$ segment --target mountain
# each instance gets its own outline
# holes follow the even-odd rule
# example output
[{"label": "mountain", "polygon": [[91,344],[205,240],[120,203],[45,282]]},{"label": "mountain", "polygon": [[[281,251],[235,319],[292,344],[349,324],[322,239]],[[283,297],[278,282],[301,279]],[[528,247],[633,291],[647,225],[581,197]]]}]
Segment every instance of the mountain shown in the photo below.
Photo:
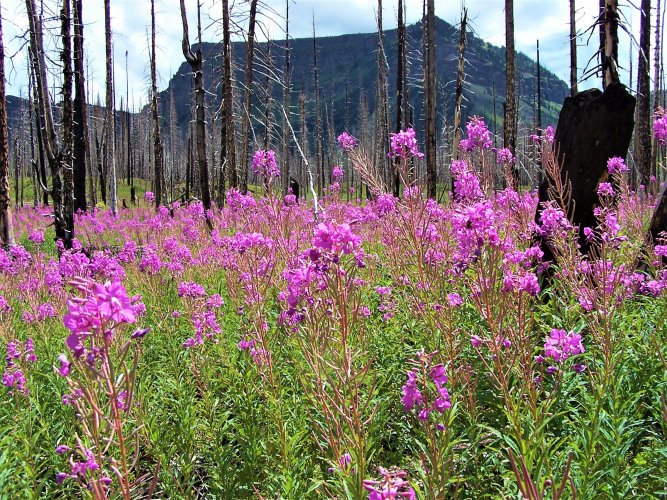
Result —
[{"label": "mountain", "polygon": [[[344,129],[347,117],[350,130],[354,132],[358,128],[360,111],[365,107],[371,114],[375,108],[377,69],[377,32],[316,38],[319,86],[321,90],[322,116],[327,112],[337,134]],[[504,94],[505,49],[491,45],[469,32],[467,38],[463,119],[476,115],[483,115],[492,129],[494,108],[493,90],[495,85],[497,123],[499,128],[502,122]],[[438,86],[438,113],[441,126],[445,119],[450,123],[453,115],[455,82],[457,72],[459,31],[442,19],[436,19],[436,67]],[[298,123],[298,94],[303,90],[308,100],[308,121],[313,128],[313,38],[290,40],[294,121]],[[192,77],[189,66],[184,62],[161,94],[161,113],[165,120],[169,117],[170,96],[173,92],[177,125],[183,134],[191,120],[190,108]],[[421,93],[422,82],[421,57],[421,24],[417,23],[407,27],[410,100],[414,109],[415,125],[419,130],[422,116]],[[536,79],[536,63],[520,52],[517,56],[517,77],[521,119],[532,125],[535,113]],[[222,95],[221,75],[222,59],[222,44],[204,43],[202,47],[209,113],[219,109]],[[544,124],[555,123],[562,103],[569,91],[567,84],[542,67],[542,120]],[[394,107],[396,91],[397,29],[385,31],[384,46],[389,72],[389,106]],[[284,64],[283,40],[259,44],[256,52],[266,69],[270,54],[274,73],[281,75]],[[246,50],[245,42],[235,42],[233,46],[236,79],[235,98],[242,99]],[[264,98],[265,69],[257,69],[255,75],[254,100],[256,125],[260,130],[263,118]],[[271,94],[282,103],[281,90],[274,82]],[[349,106],[345,111],[346,89]],[[363,95],[367,106],[360,106]],[[389,116],[393,120],[394,114],[391,108]]]}]

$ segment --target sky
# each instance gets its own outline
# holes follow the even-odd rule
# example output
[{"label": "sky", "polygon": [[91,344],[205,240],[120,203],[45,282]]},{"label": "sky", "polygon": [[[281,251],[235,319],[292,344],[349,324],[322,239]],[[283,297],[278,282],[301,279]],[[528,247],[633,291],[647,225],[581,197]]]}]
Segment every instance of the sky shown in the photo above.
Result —
[{"label": "sky", "polygon": [[[113,34],[117,104],[125,93],[126,74],[129,84],[131,102],[138,106],[145,102],[149,85],[148,36],[150,29],[150,0],[111,0],[111,22]],[[536,42],[539,38],[541,64],[555,73],[565,81],[569,81],[569,0],[514,0],[516,49],[534,58]],[[312,37],[313,19],[318,37],[376,31],[377,0],[290,0],[290,34],[293,38]],[[27,19],[24,0],[1,0],[5,49],[6,67],[8,95],[27,94],[27,67],[25,53]],[[158,86],[162,90],[183,61],[181,49],[182,28],[178,0],[156,0]],[[85,53],[88,60],[93,99],[98,95],[104,100],[105,70],[104,19],[104,0],[83,0]],[[466,5],[468,9],[469,25],[479,37],[495,45],[504,46],[504,0],[467,0]],[[200,0],[202,7],[203,41],[219,41],[221,37],[222,0]],[[264,0],[259,19],[270,37],[283,38],[285,1]],[[577,27],[583,31],[595,22],[599,0],[577,0]],[[454,25],[459,23],[462,4],[448,0],[435,0],[436,15]],[[595,50],[598,37],[596,32],[586,47],[587,34],[579,38],[579,74]],[[395,28],[397,1],[383,0],[383,21],[385,30]],[[234,18],[240,29],[247,25],[247,0],[230,0],[234,5]],[[407,0],[407,23],[414,23],[422,16],[421,0]],[[628,19],[632,31],[638,31],[639,17],[635,8],[621,0],[621,10]],[[197,0],[185,0],[190,25],[190,40],[194,41]],[[631,42],[629,36],[622,32],[619,53],[621,64],[628,60]],[[44,0],[45,7],[53,14],[57,0]],[[55,17],[48,23],[56,34],[59,29],[59,21]],[[599,86],[599,79],[593,78],[582,87]],[[54,75],[48,81],[53,86]],[[125,67],[126,50],[128,71]]]}]

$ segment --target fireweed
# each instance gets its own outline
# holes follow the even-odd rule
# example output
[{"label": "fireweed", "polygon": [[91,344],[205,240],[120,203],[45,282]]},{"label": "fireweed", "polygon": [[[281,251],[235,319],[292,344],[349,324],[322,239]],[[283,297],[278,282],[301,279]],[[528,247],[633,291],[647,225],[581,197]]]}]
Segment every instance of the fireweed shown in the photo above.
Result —
[{"label": "fireweed", "polygon": [[[452,167],[454,191],[444,204],[425,199],[416,185],[408,185],[400,199],[379,188],[363,203],[347,203],[331,189],[316,222],[311,205],[273,192],[261,197],[228,191],[225,206],[208,212],[216,230],[208,233],[203,206],[196,202],[121,211],[116,218],[103,209],[76,215],[78,241],[72,251],[56,254],[45,208],[24,208],[15,213],[17,240],[25,246],[0,252],[0,331],[4,342],[34,338],[37,361],[27,367],[28,396],[3,394],[0,416],[5,446],[0,454],[0,481],[10,496],[51,495],[57,479],[63,481],[60,494],[75,494],[76,478],[119,493],[122,464],[109,396],[82,358],[62,349],[64,327],[50,314],[66,315],[69,280],[121,281],[146,299],[146,324],[160,334],[146,337],[136,376],[142,383],[116,397],[129,456],[134,456],[138,437],[142,451],[130,473],[130,484],[153,471],[159,461],[162,472],[155,479],[156,491],[168,496],[244,494],[253,491],[265,497],[345,496],[380,494],[392,478],[370,483],[380,464],[390,471],[407,470],[416,495],[427,490],[437,471],[428,469],[427,425],[450,444],[439,443],[435,452],[450,469],[445,494],[495,495],[608,497],[652,494],[663,487],[665,424],[661,399],[665,392],[663,334],[666,244],[644,244],[644,231],[653,209],[656,184],[632,192],[617,159],[600,189],[596,225],[580,229],[593,250],[583,257],[577,246],[580,231],[568,221],[567,183],[562,183],[535,220],[536,194],[497,190],[501,179],[495,153],[478,119],[472,146]],[[429,421],[420,420],[417,402],[407,413],[401,400],[412,354],[420,348],[437,354],[430,363],[446,367],[451,408],[429,413]],[[74,380],[83,380],[100,402],[100,446],[84,432],[95,411],[81,395],[77,406],[54,406],[60,373]],[[225,302],[215,313],[220,332],[187,349],[182,343],[198,337],[192,315],[220,303],[216,291]],[[115,368],[130,329],[123,323],[113,333],[110,358]],[[420,392],[438,391],[428,372],[416,377]],[[548,169],[550,147],[545,132],[539,139],[543,163]],[[343,157],[346,172],[356,169],[357,148]],[[199,380],[187,372],[189,356],[196,356]],[[540,240],[549,246],[556,258],[545,263]],[[124,356],[132,366],[133,341]],[[29,234],[43,230],[44,244]],[[133,435],[139,420],[146,430]],[[71,424],[75,410],[82,418]]]},{"label": "fireweed", "polygon": [[451,427],[454,421],[452,404],[447,387],[448,379],[445,366],[432,361],[439,356],[437,352],[426,354],[422,349],[411,362],[411,366],[407,373],[407,380],[402,388],[402,403],[406,412],[415,415],[423,433],[423,442],[419,442],[422,450],[421,472],[425,486],[425,491],[430,498],[445,498],[450,490],[449,481],[453,474],[453,444],[451,440]]},{"label": "fireweed", "polygon": [[372,364],[364,358],[365,335],[360,300],[364,281],[356,276],[358,271],[366,267],[365,254],[361,246],[361,239],[346,222],[341,224],[332,221],[320,223],[315,228],[311,247],[302,254],[293,267],[282,274],[288,286],[278,297],[285,303],[281,321],[296,335],[308,368],[301,374],[301,384],[312,406],[314,433],[319,445],[333,466],[347,452],[350,456],[348,467],[331,467],[337,473],[331,480],[332,487],[337,494],[361,495],[371,445],[367,438],[367,429],[375,411],[373,404],[374,385],[369,373]]},{"label": "fireweed", "polygon": [[79,429],[70,445],[60,444],[55,452],[68,458],[68,470],[58,473],[56,479],[59,484],[68,479],[76,480],[84,487],[91,490],[97,498],[105,498],[111,491],[116,491],[125,498],[130,498],[136,484],[133,471],[134,455],[139,453],[140,426],[131,418],[138,402],[135,398],[136,375],[140,352],[139,344],[148,330],[137,330],[128,336],[126,325],[136,323],[138,304],[133,305],[123,286],[118,282],[102,284],[80,279],[70,283],[83,296],[68,299],[69,312],[63,317],[64,324],[71,332],[66,341],[69,353],[59,355],[55,369],[67,382],[68,392],[63,395],[63,404],[72,406],[76,412]]}]

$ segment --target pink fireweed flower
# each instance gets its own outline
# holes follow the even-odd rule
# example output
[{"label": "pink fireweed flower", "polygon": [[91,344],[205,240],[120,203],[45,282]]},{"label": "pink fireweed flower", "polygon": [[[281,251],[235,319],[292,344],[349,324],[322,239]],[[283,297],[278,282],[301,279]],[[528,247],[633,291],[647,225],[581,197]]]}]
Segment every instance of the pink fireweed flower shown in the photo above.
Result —
[{"label": "pink fireweed flower", "polygon": [[[402,388],[402,401],[405,411],[417,410],[417,416],[422,421],[427,421],[434,410],[442,414],[451,406],[450,397],[445,385],[448,381],[444,365],[440,364],[429,367],[432,354],[427,355],[420,351],[417,356],[416,362],[421,366],[421,370],[414,369],[407,372],[408,379]],[[424,377],[423,372],[429,374]]]},{"label": "pink fireweed flower", "polygon": [[337,137],[337,141],[339,145],[343,150],[348,152],[353,150],[358,144],[358,140],[349,134],[345,131]]},{"label": "pink fireweed flower", "polygon": [[155,200],[155,195],[154,193],[150,191],[146,191],[144,195],[144,201],[147,202],[154,202]]},{"label": "pink fireweed flower", "polygon": [[411,500],[416,498],[415,493],[409,482],[405,480],[408,473],[401,471],[391,473],[382,467],[378,467],[379,473],[383,476],[381,480],[377,481],[373,480],[363,480],[363,487],[369,492],[368,500],[401,499],[409,499]]},{"label": "pink fireweed flower", "polygon": [[497,164],[500,165],[504,164],[509,165],[513,165],[515,162],[515,157],[511,152],[509,148],[502,148],[497,151]]},{"label": "pink fireweed flower", "polygon": [[614,190],[612,184],[607,182],[604,182],[599,184],[597,191],[598,196],[601,197],[613,197],[614,193]]},{"label": "pink fireweed flower", "polygon": [[477,148],[482,149],[488,149],[492,146],[491,134],[482,117],[477,116],[473,116],[466,126],[467,132],[467,138],[460,141],[459,146],[462,150],[470,152]]},{"label": "pink fireweed flower", "polygon": [[194,282],[182,282],[178,284],[178,297],[189,297],[194,298],[199,297],[207,295],[206,294],[204,286]]},{"label": "pink fireweed flower", "polygon": [[[63,324],[72,332],[66,341],[67,346],[72,350],[77,357],[81,356],[84,352],[83,340],[90,335],[103,333],[107,335],[111,335],[115,326],[122,323],[134,323],[136,319],[134,308],[123,285],[119,282],[108,282],[101,284],[86,280],[72,283],[87,295],[83,298],[67,299],[69,312],[63,316]],[[104,327],[104,332],[100,331]]]},{"label": "pink fireweed flower", "polygon": [[455,179],[454,184],[454,193],[456,200],[464,202],[469,201],[474,201],[483,197],[483,193],[480,186],[480,182],[478,176],[473,172],[469,168],[465,161],[461,160],[454,160],[451,165],[451,172]]},{"label": "pink fireweed flower", "polygon": [[458,293],[453,292],[447,295],[447,299],[449,306],[454,308],[459,306],[462,305],[463,301],[461,297]]},{"label": "pink fireweed flower", "polygon": [[67,377],[69,375],[70,371],[70,363],[67,358],[65,354],[60,354],[58,357],[59,366],[57,370],[59,374],[63,377]]},{"label": "pink fireweed flower", "polygon": [[584,353],[585,349],[582,343],[582,336],[573,332],[567,332],[562,329],[552,329],[549,335],[546,337],[544,345],[545,357],[550,358],[556,363],[560,363],[571,356]]},{"label": "pink fireweed flower", "polygon": [[258,150],[254,153],[252,163],[253,171],[256,175],[260,175],[267,179],[276,178],[280,177],[280,171],[277,165],[274,150]]},{"label": "pink fireweed flower", "polygon": [[28,240],[32,242],[37,244],[41,244],[45,242],[44,234],[41,230],[37,229],[38,230],[33,230],[29,232]]},{"label": "pink fireweed flower", "polygon": [[352,232],[350,225],[346,223],[340,224],[333,222],[319,223],[315,229],[312,241],[313,246],[326,252],[350,254],[361,246],[361,238]]},{"label": "pink fireweed flower", "polygon": [[619,157],[611,157],[607,162],[607,166],[609,174],[612,175],[616,173],[625,173],[629,170],[623,158]]},{"label": "pink fireweed flower", "polygon": [[332,169],[332,178],[335,182],[339,182],[343,179],[344,175],[344,173],[343,169],[339,166],[334,166]]},{"label": "pink fireweed flower", "polygon": [[664,146],[667,141],[667,116],[664,108],[661,107],[656,110],[653,126],[654,134],[655,139],[662,145]]},{"label": "pink fireweed flower", "polygon": [[390,135],[390,151],[387,155],[391,158],[399,157],[405,159],[413,156],[421,159],[425,156],[419,151],[414,128],[409,128],[407,129]]}]

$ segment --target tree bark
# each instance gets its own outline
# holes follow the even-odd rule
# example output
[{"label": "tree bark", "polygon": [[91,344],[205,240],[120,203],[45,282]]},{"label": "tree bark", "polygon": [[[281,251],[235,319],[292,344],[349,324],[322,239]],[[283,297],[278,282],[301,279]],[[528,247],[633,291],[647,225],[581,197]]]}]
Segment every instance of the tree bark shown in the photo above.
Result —
[{"label": "tree bark", "polygon": [[61,116],[62,134],[61,144],[54,124],[46,74],[45,56],[42,29],[42,23],[35,6],[35,0],[26,0],[26,6],[29,22],[31,64],[33,68],[34,85],[39,119],[44,130],[42,135],[44,149],[50,166],[52,182],[51,195],[53,202],[56,239],[62,241],[65,248],[71,248],[74,232],[72,198],[72,111],[71,98],[72,88],[71,41],[69,11],[69,0],[64,1],[61,13],[61,26],[62,46],[61,59],[63,66],[63,82],[62,93],[63,103]]},{"label": "tree bark", "polygon": [[230,26],[230,21],[229,0],[223,0],[223,45],[224,83],[223,110],[224,114],[223,123],[224,129],[222,134],[225,146],[225,155],[224,162],[226,173],[227,181],[230,187],[238,187],[238,173],[236,159],[236,150],[233,91],[232,58],[232,48]]},{"label": "tree bark", "polygon": [[[204,101],[205,93],[203,75],[203,55],[201,45],[201,24],[198,22],[199,44],[196,53],[192,52],[189,41],[187,16],[185,8],[184,0],[180,0],[183,33],[182,48],[185,59],[190,65],[194,74],[194,81],[196,117],[196,148],[199,178],[202,204],[207,212],[211,209],[211,201],[208,170],[208,161],[206,151],[206,136],[205,105]],[[207,214],[206,221],[210,228],[212,228],[210,220]]]},{"label": "tree bark", "polygon": [[634,150],[635,167],[638,171],[641,184],[647,186],[651,175],[653,174],[651,166],[651,128],[650,83],[650,62],[649,64],[651,31],[650,16],[651,0],[642,0],[641,7],[640,36],[637,82],[637,116],[636,120]]},{"label": "tree bark", "polygon": [[[503,129],[504,147],[509,149],[514,156],[516,149],[517,127],[518,127],[516,85],[516,77],[515,56],[516,58],[514,35],[514,23],[513,6],[514,0],[505,0],[505,25],[506,47],[506,92],[504,110],[504,124]],[[519,177],[516,167],[513,171],[513,177],[512,182],[515,189],[519,188]]]},{"label": "tree bark", "polygon": [[289,0],[286,0],[285,35],[284,49],[285,59],[285,70],[283,82],[283,106],[285,111],[282,124],[282,132],[283,152],[282,156],[283,162],[283,175],[282,184],[283,196],[288,193],[290,185],[290,134],[289,127],[286,116],[290,116],[291,100],[291,79],[289,31]]},{"label": "tree bark", "polygon": [[90,157],[90,151],[88,137],[88,127],[86,93],[84,71],[84,54],[83,41],[84,43],[82,12],[82,0],[73,0],[74,46],[73,58],[74,64],[75,95],[74,100],[74,141],[73,145],[74,157],[74,211],[87,211],[86,188],[86,181],[87,163]]},{"label": "tree bark", "polygon": [[164,151],[161,139],[158,108],[158,98],[156,68],[156,49],[155,42],[156,34],[155,11],[155,0],[151,0],[151,55],[150,59],[151,71],[151,110],[153,139],[154,179],[155,201],[156,211],[163,204],[165,192],[164,187]]},{"label": "tree bark", "polygon": [[[604,92],[594,89],[581,92],[574,97],[567,97],[560,114],[554,140],[554,146],[563,184],[569,183],[571,190],[571,222],[579,227],[579,243],[583,252],[587,252],[589,244],[583,232],[584,228],[594,228],[597,223],[594,213],[594,207],[598,204],[597,193],[597,185],[608,178],[607,162],[610,157],[625,157],[631,140],[634,123],[635,98],[629,94],[623,84],[615,83],[609,85]],[[546,175],[539,189],[539,199],[542,203],[550,198],[549,191],[550,181]]]},{"label": "tree bark", "polygon": [[106,148],[106,169],[110,176],[110,187],[109,191],[110,201],[110,207],[113,214],[117,215],[117,186],[116,169],[115,146],[115,119],[114,108],[115,110],[113,87],[113,58],[110,7],[110,0],[104,0],[105,14],[105,46],[106,68],[106,115],[105,119],[106,123],[106,136],[105,140]]},{"label": "tree bark", "polygon": [[618,0],[600,0],[600,48],[601,68],[603,75],[603,89],[606,89],[609,84],[619,82],[618,65],[618,27],[619,23],[618,4]]},{"label": "tree bark", "polygon": [[427,12],[426,27],[427,47],[425,77],[425,124],[426,128],[425,132],[426,146],[425,150],[427,177],[426,176],[427,191],[427,196],[432,199],[436,199],[437,173],[436,142],[436,85],[435,62],[435,23],[434,0],[427,0]]},{"label": "tree bark", "polygon": [[254,56],[254,45],[256,22],[257,4],[257,0],[250,0],[249,25],[248,29],[247,48],[246,75],[245,88],[244,107],[242,125],[242,132],[243,150],[241,154],[241,170],[240,188],[243,193],[247,192],[249,165],[250,143],[250,117],[252,109],[251,101],[252,97],[253,72]]},{"label": "tree bark", "polygon": [[461,106],[463,94],[464,72],[466,38],[467,20],[467,8],[464,8],[461,20],[459,44],[459,54],[455,98],[454,123],[454,136],[452,148],[452,159],[458,159],[458,150],[460,138],[461,112]]},{"label": "tree bark", "polygon": [[10,205],[11,205],[9,175],[10,177],[8,135],[5,84],[4,57],[4,48],[2,26],[2,20],[0,15],[0,246],[7,248],[14,244],[14,238]]},{"label": "tree bark", "polygon": [[576,0],[569,0],[570,28],[570,95],[575,96],[578,91],[577,54],[577,44],[576,21]]}]

